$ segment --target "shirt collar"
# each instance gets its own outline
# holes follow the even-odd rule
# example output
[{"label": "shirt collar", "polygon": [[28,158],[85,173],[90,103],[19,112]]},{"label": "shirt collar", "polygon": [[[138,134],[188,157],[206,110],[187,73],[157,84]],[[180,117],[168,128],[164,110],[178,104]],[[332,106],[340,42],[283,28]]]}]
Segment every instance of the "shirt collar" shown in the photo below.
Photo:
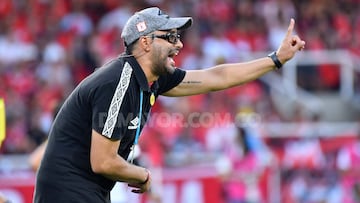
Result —
[{"label": "shirt collar", "polygon": [[131,57],[127,57],[126,60],[131,66],[132,67],[135,74],[135,78],[136,78],[141,90],[146,91],[150,91],[150,90],[147,79],[144,72],[139,64],[133,56],[129,56]]}]

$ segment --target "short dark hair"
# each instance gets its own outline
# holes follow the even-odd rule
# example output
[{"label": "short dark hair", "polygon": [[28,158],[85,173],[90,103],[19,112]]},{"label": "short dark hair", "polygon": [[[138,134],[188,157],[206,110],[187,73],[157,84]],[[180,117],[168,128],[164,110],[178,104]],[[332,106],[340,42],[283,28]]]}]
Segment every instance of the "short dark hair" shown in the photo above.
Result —
[{"label": "short dark hair", "polygon": [[128,45],[125,43],[125,50],[126,54],[130,55],[131,53],[132,55],[134,48],[135,43],[136,45],[137,40]]}]

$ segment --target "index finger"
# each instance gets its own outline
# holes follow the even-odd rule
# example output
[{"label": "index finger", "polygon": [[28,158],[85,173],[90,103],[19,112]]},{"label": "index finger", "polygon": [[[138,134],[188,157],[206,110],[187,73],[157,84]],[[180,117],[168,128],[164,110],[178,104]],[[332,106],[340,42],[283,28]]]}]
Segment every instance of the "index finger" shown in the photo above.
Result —
[{"label": "index finger", "polygon": [[286,38],[292,37],[291,36],[294,28],[295,20],[292,18],[291,17],[290,23],[288,27],[287,34],[286,33]]}]

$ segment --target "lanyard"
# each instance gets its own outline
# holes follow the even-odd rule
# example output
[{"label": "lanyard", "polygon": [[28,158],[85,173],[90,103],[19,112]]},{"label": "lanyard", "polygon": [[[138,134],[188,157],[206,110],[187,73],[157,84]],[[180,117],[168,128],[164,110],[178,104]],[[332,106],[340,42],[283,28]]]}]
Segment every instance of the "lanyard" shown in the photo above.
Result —
[{"label": "lanyard", "polygon": [[139,121],[138,126],[136,132],[135,140],[134,141],[134,145],[138,144],[138,140],[140,135],[140,131],[142,118],[142,114],[143,98],[143,92],[144,91],[140,90],[140,98],[139,113]]},{"label": "lanyard", "polygon": [[138,125],[136,131],[136,133],[134,143],[131,148],[131,154],[132,152],[131,159],[131,163],[133,163],[134,155],[135,151],[135,147],[138,143],[138,142],[140,135],[140,131],[142,118],[142,114],[143,98],[143,92],[140,88],[140,98],[139,113],[139,117],[138,115],[139,120]]}]

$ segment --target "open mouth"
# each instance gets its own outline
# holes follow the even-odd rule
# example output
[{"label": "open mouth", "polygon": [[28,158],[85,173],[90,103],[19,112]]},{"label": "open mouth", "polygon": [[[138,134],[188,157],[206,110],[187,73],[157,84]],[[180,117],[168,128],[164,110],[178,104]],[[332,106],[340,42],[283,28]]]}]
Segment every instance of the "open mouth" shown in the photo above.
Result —
[{"label": "open mouth", "polygon": [[169,57],[173,58],[178,55],[179,51],[171,51],[168,56]]},{"label": "open mouth", "polygon": [[175,67],[175,64],[174,57],[178,55],[178,52],[171,52],[168,56],[168,61],[171,65],[171,66]]}]

